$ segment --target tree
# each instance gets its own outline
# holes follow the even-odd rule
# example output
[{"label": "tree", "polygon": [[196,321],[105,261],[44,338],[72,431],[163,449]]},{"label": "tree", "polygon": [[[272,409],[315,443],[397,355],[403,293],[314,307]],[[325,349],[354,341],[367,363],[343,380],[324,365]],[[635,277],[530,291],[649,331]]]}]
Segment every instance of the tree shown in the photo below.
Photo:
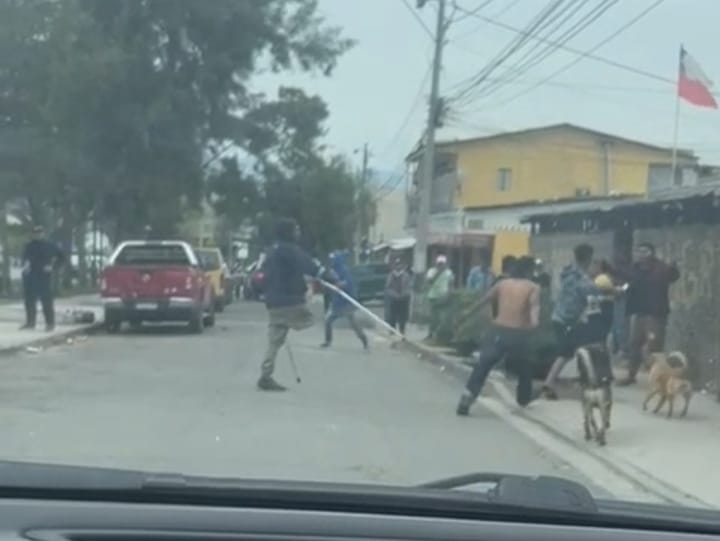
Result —
[{"label": "tree", "polygon": [[[273,99],[252,90],[253,76],[261,70],[314,70],[330,75],[340,55],[352,44],[318,16],[316,0],[215,0],[208,2],[193,0],[66,0],[59,2],[10,0],[0,3],[0,46],[5,52],[0,67],[1,139],[18,142],[13,170],[23,177],[22,187],[16,195],[25,198],[36,220],[45,220],[69,242],[73,231],[93,219],[116,239],[141,234],[149,225],[156,234],[172,235],[188,209],[198,207],[212,183],[221,193],[219,206],[237,204],[237,190],[226,178],[208,172],[207,160],[230,142],[258,164],[252,176],[284,174],[308,149],[305,138],[316,139],[311,123],[302,123],[298,115],[324,106],[319,99],[306,99],[300,90],[284,89]],[[282,120],[294,117],[307,131],[287,131]]]}]

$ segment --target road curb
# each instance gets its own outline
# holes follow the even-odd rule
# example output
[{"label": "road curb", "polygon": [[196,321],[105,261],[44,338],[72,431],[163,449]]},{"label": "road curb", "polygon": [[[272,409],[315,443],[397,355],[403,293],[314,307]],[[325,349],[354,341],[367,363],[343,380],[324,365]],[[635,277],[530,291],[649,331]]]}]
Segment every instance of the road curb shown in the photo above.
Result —
[{"label": "road curb", "polygon": [[21,344],[0,348],[0,357],[12,355],[25,350],[30,347],[39,347],[44,348],[65,343],[67,339],[82,335],[93,334],[97,333],[103,327],[104,322],[100,321],[81,327],[77,327],[48,336],[35,339]]},{"label": "road curb", "polygon": [[[673,504],[687,506],[702,507],[714,509],[714,506],[675,486],[665,482],[646,471],[614,455],[610,448],[595,448],[572,438],[553,427],[548,421],[526,409],[516,410],[518,415],[531,422],[553,437],[581,452],[589,455],[615,474],[661,500]],[[414,353],[420,358],[436,366],[440,367],[442,371],[465,383],[471,371],[470,366],[416,342],[404,341],[405,348]],[[506,406],[515,407],[513,394],[510,390],[511,382],[502,374],[495,372],[488,377],[488,382],[493,388],[502,403]]]}]

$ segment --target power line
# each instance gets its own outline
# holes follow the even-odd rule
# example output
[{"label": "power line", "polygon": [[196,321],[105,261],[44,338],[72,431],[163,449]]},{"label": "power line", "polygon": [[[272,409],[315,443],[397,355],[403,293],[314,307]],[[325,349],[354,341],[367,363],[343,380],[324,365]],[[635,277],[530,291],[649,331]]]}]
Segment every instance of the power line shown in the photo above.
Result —
[{"label": "power line", "polygon": [[421,81],[416,95],[409,110],[400,125],[397,129],[390,141],[379,155],[382,156],[386,154],[390,148],[394,146],[402,133],[404,131],[418,106],[420,104],[424,89],[432,70],[432,62],[430,62],[424,75]]},{"label": "power line", "polygon": [[462,16],[456,19],[451,21],[453,24],[461,21],[480,12],[484,8],[495,0],[486,0],[475,8],[469,11],[463,9],[454,1],[454,8],[459,11],[463,12]]},{"label": "power line", "polygon": [[409,3],[408,0],[402,0],[407,10],[412,14],[413,18],[418,22],[433,41],[435,40],[435,36],[431,29],[430,29]]},{"label": "power line", "polygon": [[[608,65],[642,76],[667,83],[676,84],[675,79],[660,75],[601,56],[585,51],[565,45],[560,44],[556,41],[537,36],[529,35],[529,39],[540,42],[558,45],[559,49]],[[474,17],[482,20],[491,25],[522,35],[528,35],[528,31],[526,30],[480,14],[475,14]]]},{"label": "power line", "polygon": [[[558,50],[560,46],[567,43],[596,21],[610,9],[619,0],[604,0],[584,16],[558,38],[558,45],[549,45],[533,54],[523,62],[519,62],[514,67],[507,70],[508,79],[511,81],[521,76],[524,72],[534,68]],[[503,86],[506,82],[497,82],[489,85],[474,95],[477,97],[488,96]],[[544,37],[551,37],[547,35]]]},{"label": "power line", "polygon": [[649,13],[660,5],[665,0],[657,0],[650,5],[615,31],[586,51],[579,54],[575,59],[561,67],[531,86],[501,102],[500,105],[504,105],[528,93],[551,80],[558,75],[562,74],[581,61],[586,58],[591,58],[593,53],[612,40],[630,28]]},{"label": "power line", "polygon": [[[476,74],[457,84],[456,87],[462,86],[466,84],[465,88],[458,91],[448,99],[455,101],[462,99],[468,93],[481,83],[509,58],[529,42],[529,38],[557,9],[561,7],[565,0],[555,0],[549,2],[530,22],[523,31],[514,38],[489,62]],[[475,17],[485,18],[476,13]]]}]

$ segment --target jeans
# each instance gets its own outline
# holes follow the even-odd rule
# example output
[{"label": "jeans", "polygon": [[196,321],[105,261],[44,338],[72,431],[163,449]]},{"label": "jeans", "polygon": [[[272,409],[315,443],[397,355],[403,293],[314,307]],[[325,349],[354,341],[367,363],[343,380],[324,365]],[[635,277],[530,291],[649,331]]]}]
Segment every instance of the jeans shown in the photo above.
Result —
[{"label": "jeans", "polygon": [[398,330],[401,334],[405,334],[406,323],[407,323],[409,316],[409,311],[410,297],[405,297],[403,298],[399,298],[389,299],[388,303],[387,318],[387,323]]},{"label": "jeans", "polygon": [[478,362],[474,367],[466,385],[467,391],[473,400],[479,395],[486,380],[492,368],[504,359],[517,371],[518,380],[516,394],[516,401],[521,407],[526,405],[532,400],[532,368],[530,363],[529,346],[532,331],[527,329],[518,329],[503,327],[496,327],[491,334],[488,342],[482,350]]},{"label": "jeans", "polygon": [[48,272],[30,272],[23,275],[23,282],[24,298],[26,314],[26,324],[32,327],[36,326],[37,310],[37,304],[38,300],[41,302],[46,326],[54,326],[54,304],[52,286],[52,275]]},{"label": "jeans", "polygon": [[325,318],[325,343],[329,345],[332,341],[333,327],[334,322],[338,319],[345,317],[356,335],[365,346],[367,343],[367,337],[359,325],[355,317],[355,307],[348,307],[340,308],[332,307],[328,312]]},{"label": "jeans", "polygon": [[649,345],[649,352],[663,351],[664,347],[667,321],[667,316],[660,316],[640,315],[636,314],[631,317],[629,353],[629,359],[630,363],[628,377],[634,378],[643,362],[643,349],[646,344],[649,334],[652,333],[656,336],[653,343]]}]

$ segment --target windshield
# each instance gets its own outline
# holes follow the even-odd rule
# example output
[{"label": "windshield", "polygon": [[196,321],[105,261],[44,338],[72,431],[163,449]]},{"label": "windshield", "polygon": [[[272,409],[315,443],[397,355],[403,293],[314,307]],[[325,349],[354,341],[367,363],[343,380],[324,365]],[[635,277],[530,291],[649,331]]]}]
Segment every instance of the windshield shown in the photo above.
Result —
[{"label": "windshield", "polygon": [[146,245],[128,245],[120,249],[113,261],[114,265],[122,266],[145,265],[191,265],[186,249],[179,245],[144,244]]},{"label": "windshield", "polygon": [[202,267],[206,270],[220,270],[222,263],[220,255],[217,251],[213,250],[197,250],[196,252],[201,262]]},{"label": "windshield", "polygon": [[0,0],[0,298],[0,459],[123,468],[206,476],[383,484],[407,487],[473,472],[557,476],[582,483],[596,498],[689,507],[720,507],[720,476],[711,459],[720,448],[720,140],[715,82],[720,81],[720,57],[715,56],[719,0],[201,0]]}]

